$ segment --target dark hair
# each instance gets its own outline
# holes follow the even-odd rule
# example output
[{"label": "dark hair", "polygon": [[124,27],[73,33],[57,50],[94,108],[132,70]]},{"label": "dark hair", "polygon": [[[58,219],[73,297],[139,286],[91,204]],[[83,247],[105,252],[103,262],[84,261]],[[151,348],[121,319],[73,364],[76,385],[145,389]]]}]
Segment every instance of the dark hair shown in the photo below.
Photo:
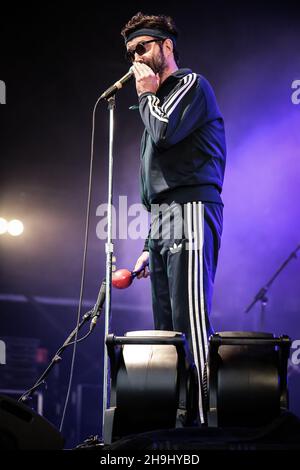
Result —
[{"label": "dark hair", "polygon": [[[133,16],[121,30],[121,34],[125,41],[131,33],[143,28],[149,28],[158,29],[162,31],[165,31],[171,34],[177,39],[178,35],[178,30],[172,18],[168,16],[162,15],[146,15],[141,12],[139,12]],[[175,61],[178,66],[179,63],[179,56],[176,44],[173,43],[173,52]]]}]

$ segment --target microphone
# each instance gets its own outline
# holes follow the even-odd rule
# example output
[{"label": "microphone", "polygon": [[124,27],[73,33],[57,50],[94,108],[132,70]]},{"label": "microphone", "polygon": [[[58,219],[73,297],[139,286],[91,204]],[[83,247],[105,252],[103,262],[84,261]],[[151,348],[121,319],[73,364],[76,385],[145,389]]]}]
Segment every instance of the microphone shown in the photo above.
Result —
[{"label": "microphone", "polygon": [[123,87],[123,85],[124,85],[133,78],[134,74],[134,72],[130,69],[127,73],[104,92],[103,93],[100,97],[100,100],[105,99],[107,99],[114,95],[117,91]]},{"label": "microphone", "polygon": [[99,317],[105,301],[106,293],[106,279],[103,279],[98,296],[96,303],[93,310],[91,323],[90,326],[90,330],[91,330],[95,327]]}]

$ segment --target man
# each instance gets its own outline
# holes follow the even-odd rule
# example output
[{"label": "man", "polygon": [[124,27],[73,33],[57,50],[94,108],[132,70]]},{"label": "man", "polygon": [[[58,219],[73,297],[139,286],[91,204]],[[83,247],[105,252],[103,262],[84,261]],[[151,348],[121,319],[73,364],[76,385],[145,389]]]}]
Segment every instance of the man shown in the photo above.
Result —
[{"label": "man", "polygon": [[[222,216],[223,204],[220,196],[224,175],[226,151],[224,125],[212,88],[204,77],[187,69],[179,69],[176,42],[178,33],[172,19],[163,15],[154,16],[138,13],[126,24],[121,33],[125,40],[127,55],[134,72],[140,112],[145,128],[141,144],[141,195],[143,203],[151,213],[151,228],[142,253],[136,263],[134,270],[143,269],[138,277],[148,277],[150,271],[154,320],[155,328],[161,330],[173,330],[185,333],[195,360],[201,385],[203,379],[207,350],[208,335],[213,331],[209,322],[213,286],[222,230]],[[203,391],[200,386],[199,410],[201,423],[205,421],[205,412],[202,405]]]}]

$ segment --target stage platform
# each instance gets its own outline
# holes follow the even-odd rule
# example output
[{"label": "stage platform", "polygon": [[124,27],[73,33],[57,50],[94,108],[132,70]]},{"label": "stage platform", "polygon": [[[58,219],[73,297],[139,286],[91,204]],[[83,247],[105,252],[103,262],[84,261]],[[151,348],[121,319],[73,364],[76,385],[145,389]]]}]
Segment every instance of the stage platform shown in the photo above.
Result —
[{"label": "stage platform", "polygon": [[238,450],[241,451],[270,451],[281,450],[300,451],[300,418],[289,412],[285,412],[280,416],[269,424],[263,427],[257,428],[227,428],[197,427],[182,428],[161,430],[127,436],[114,442],[109,445],[105,445],[96,439],[87,440],[76,449],[92,449],[101,451],[105,453],[109,452],[160,451],[185,451],[189,453],[192,451],[207,451],[211,450],[230,451]]}]

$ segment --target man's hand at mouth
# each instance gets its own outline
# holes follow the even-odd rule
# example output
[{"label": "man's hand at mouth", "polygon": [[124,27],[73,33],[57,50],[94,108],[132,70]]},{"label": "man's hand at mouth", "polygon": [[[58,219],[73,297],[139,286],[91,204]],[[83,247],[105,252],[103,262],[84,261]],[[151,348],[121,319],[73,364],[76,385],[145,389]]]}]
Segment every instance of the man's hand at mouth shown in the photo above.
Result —
[{"label": "man's hand at mouth", "polygon": [[143,63],[138,62],[134,62],[131,68],[134,73],[136,81],[136,88],[138,96],[146,92],[150,92],[156,94],[159,87],[160,83],[159,75],[154,73],[152,69],[147,65]]}]

